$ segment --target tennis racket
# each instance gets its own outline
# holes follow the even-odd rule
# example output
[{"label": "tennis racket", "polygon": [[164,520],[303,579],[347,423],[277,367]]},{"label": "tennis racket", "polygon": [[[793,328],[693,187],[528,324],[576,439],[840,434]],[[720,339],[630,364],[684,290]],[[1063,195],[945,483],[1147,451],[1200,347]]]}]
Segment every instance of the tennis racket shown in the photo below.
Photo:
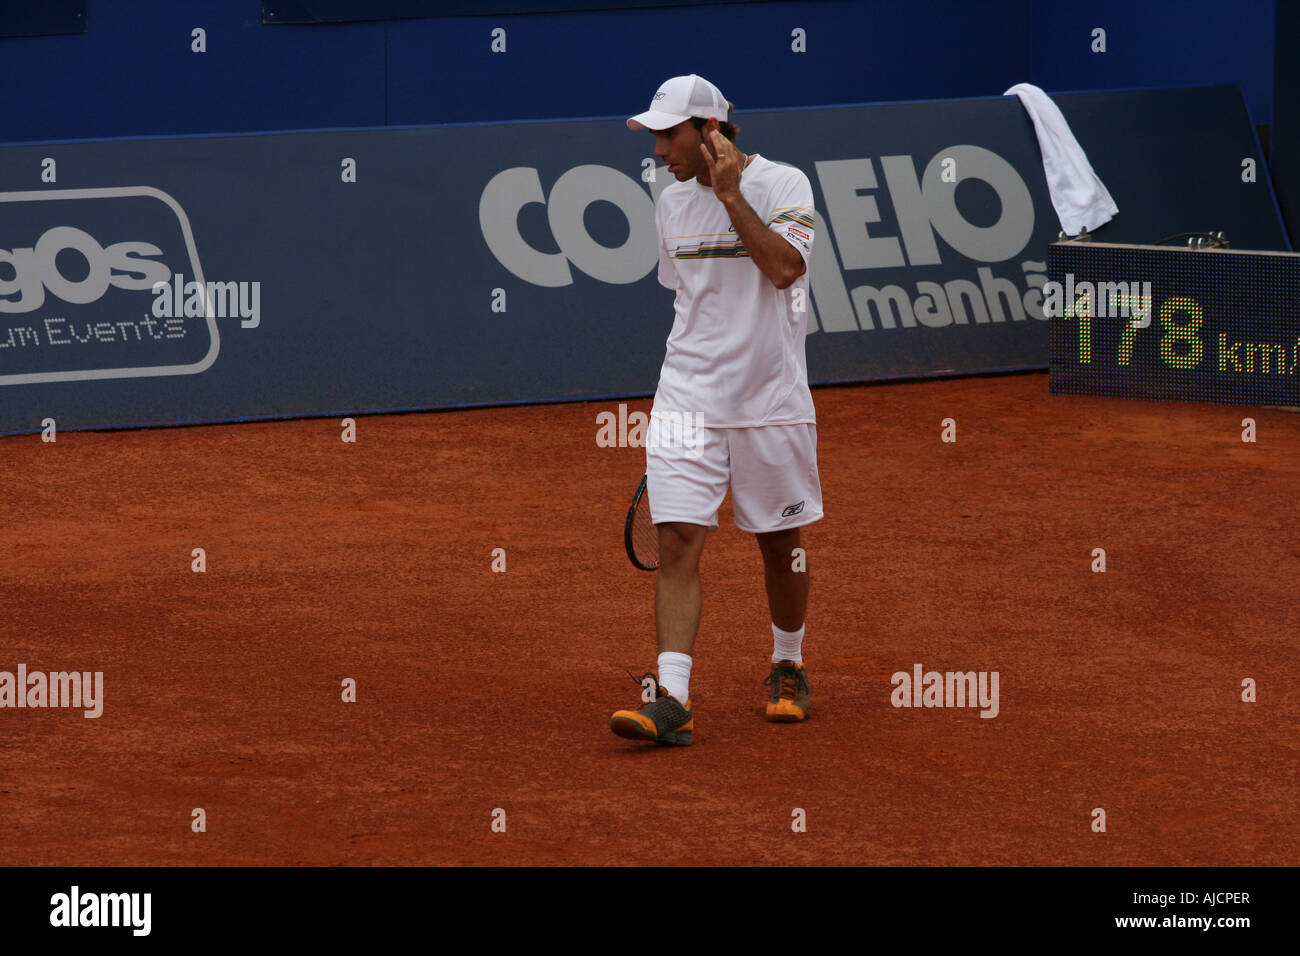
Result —
[{"label": "tennis racket", "polygon": [[637,568],[644,571],[656,571],[659,566],[658,532],[651,519],[647,490],[647,479],[644,474],[637,488],[625,522],[625,547],[631,563]]}]

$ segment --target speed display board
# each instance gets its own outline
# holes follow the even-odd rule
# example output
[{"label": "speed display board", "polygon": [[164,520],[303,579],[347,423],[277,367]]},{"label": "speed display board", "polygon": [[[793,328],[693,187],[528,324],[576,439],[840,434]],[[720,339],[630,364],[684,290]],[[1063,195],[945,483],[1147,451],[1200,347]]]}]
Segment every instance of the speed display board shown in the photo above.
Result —
[{"label": "speed display board", "polygon": [[1049,318],[1050,393],[1058,394],[1092,394],[1153,400],[1202,401],[1229,404],[1300,406],[1300,254],[1061,241],[1050,244],[1043,307]]}]

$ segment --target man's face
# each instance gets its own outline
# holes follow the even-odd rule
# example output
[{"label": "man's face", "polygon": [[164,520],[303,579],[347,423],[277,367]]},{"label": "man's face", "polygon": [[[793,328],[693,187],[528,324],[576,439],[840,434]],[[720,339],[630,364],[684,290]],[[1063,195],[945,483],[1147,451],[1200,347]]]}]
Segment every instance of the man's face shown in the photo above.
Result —
[{"label": "man's face", "polygon": [[700,132],[690,119],[668,129],[654,132],[656,143],[654,154],[656,158],[664,162],[678,181],[682,182],[695,178],[700,172],[707,172],[708,167],[700,150],[704,135],[717,126],[717,120],[710,120]]}]

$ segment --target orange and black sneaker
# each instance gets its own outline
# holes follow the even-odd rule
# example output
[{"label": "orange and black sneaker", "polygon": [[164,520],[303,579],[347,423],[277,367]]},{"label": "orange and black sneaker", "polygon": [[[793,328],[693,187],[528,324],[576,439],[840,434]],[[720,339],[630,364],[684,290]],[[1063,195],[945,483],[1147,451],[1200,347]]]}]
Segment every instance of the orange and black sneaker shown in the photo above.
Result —
[{"label": "orange and black sneaker", "polygon": [[655,674],[648,674],[636,682],[640,683],[648,677],[655,678],[655,698],[635,711],[629,710],[617,710],[610,719],[611,730],[617,735],[626,739],[652,741],[660,744],[685,746],[692,744],[693,716],[690,701],[680,702],[659,685]]},{"label": "orange and black sneaker", "polygon": [[811,709],[810,688],[804,665],[787,660],[772,663],[770,673],[764,684],[771,686],[771,695],[766,707],[766,719],[775,722],[797,722],[806,719]]}]

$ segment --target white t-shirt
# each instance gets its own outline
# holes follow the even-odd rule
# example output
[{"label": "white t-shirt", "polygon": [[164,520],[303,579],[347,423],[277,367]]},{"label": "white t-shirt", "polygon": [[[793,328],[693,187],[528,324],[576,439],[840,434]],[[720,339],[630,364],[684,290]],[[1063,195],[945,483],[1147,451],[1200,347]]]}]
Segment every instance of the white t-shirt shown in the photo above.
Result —
[{"label": "white t-shirt", "polygon": [[807,381],[805,346],[808,310],[810,258],[814,232],[813,194],[807,176],[796,168],[776,164],[755,154],[740,180],[740,192],[761,220],[792,244],[805,260],[805,273],[785,290],[779,290],[751,259],[737,235],[726,210],[712,190],[694,179],[670,184],[661,194],[655,212],[660,239],[659,282],[675,292],[675,317],[654,402],[654,414],[669,412],[688,416],[705,427],[723,428],[816,422],[815,412]]}]

